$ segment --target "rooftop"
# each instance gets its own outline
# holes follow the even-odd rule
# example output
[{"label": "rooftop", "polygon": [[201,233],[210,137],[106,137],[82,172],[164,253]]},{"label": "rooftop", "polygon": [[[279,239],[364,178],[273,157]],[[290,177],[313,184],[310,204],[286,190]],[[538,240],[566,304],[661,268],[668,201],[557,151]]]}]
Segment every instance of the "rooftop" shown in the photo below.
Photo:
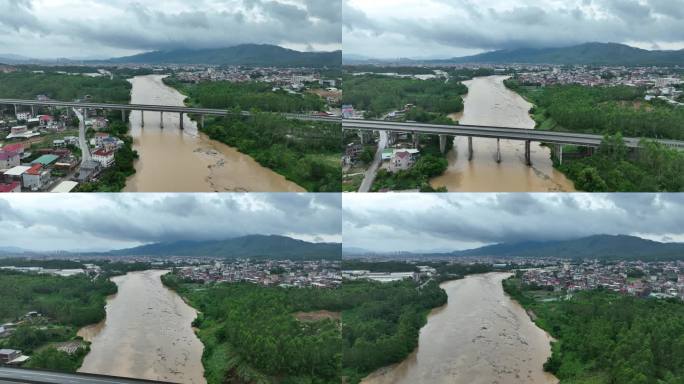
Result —
[{"label": "rooftop", "polygon": [[17,166],[12,168],[5,172],[4,171],[4,175],[9,176],[20,176],[31,168],[30,166]]},{"label": "rooftop", "polygon": [[56,161],[59,157],[55,155],[49,154],[45,154],[47,155],[43,155],[31,162],[31,164],[37,164],[48,165]]}]

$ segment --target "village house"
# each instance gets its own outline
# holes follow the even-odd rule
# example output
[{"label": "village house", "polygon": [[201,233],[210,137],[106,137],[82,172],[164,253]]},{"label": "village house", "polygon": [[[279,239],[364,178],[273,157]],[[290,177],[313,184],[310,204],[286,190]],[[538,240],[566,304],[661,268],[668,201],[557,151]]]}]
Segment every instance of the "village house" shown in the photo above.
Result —
[{"label": "village house", "polygon": [[30,169],[22,174],[24,187],[35,191],[42,189],[49,183],[50,177],[50,171],[44,168],[42,164],[36,162]]},{"label": "village house", "polygon": [[114,164],[114,151],[102,148],[92,153],[92,159],[100,164],[104,169]]}]

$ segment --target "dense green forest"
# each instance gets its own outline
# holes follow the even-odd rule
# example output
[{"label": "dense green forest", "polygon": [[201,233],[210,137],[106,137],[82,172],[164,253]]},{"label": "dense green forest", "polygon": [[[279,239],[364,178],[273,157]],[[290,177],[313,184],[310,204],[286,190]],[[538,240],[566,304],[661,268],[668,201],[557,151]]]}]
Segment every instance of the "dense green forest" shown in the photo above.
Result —
[{"label": "dense green forest", "polygon": [[202,312],[193,324],[199,328],[199,336],[205,347],[203,357],[206,378],[209,384],[232,382],[279,383],[339,383],[340,356],[341,344],[339,319],[323,318],[317,321],[302,321],[295,318],[295,313],[322,310],[334,311],[339,309],[341,300],[336,290],[265,287],[248,283],[232,284],[198,285],[181,281],[177,276],[170,274],[162,278],[163,282],[189,300],[190,304]]},{"label": "dense green forest", "polygon": [[629,149],[625,146],[621,134],[607,136],[594,155],[577,159],[564,160],[562,165],[556,163],[556,167],[573,180],[577,189],[592,192],[684,192],[684,152],[669,148],[655,142],[647,140],[642,140],[642,147],[637,151],[630,153]]},{"label": "dense green forest", "polygon": [[417,347],[419,330],[427,322],[427,315],[430,310],[445,304],[448,296],[434,281],[418,289],[416,283],[406,280],[389,283],[384,283],[365,281],[345,281],[341,290],[344,297],[344,309],[342,313],[343,326],[342,330],[343,344],[343,374],[350,383],[357,383],[364,377],[376,369],[401,361]]},{"label": "dense green forest", "polygon": [[643,147],[636,151],[627,149],[621,137],[636,137],[684,140],[684,108],[673,107],[659,100],[649,102],[643,101],[644,89],[632,87],[584,87],[576,85],[553,86],[541,88],[519,86],[515,80],[507,80],[506,85],[531,100],[536,105],[532,110],[539,129],[603,134],[607,137],[593,156],[566,157],[562,165],[555,161],[556,167],[574,181],[576,189],[593,192],[633,192],[684,191],[684,153],[666,147],[647,140],[643,141]]},{"label": "dense green forest", "polygon": [[38,311],[59,323],[81,326],[98,322],[104,318],[105,297],[116,292],[115,284],[105,279],[92,280],[84,276],[62,277],[47,275],[38,275],[0,271],[0,289],[3,293],[0,297],[0,321],[11,321],[29,311]]},{"label": "dense green forest", "polygon": [[20,349],[24,354],[32,355],[27,367],[47,369],[70,372],[76,372],[87,352],[87,348],[82,348],[72,355],[55,350],[50,344],[74,339],[79,328],[89,324],[94,324],[104,319],[106,296],[116,293],[116,285],[105,278],[90,279],[84,275],[69,277],[62,277],[5,271],[0,271],[0,310],[0,322],[16,321],[30,311],[38,311],[42,316],[22,321],[10,336],[0,340],[0,348]]},{"label": "dense green forest", "polygon": [[341,169],[339,159],[341,140],[341,129],[339,124],[291,120],[269,113],[259,113],[255,111],[250,117],[233,114],[229,116],[206,120],[206,125],[202,130],[211,138],[236,148],[252,157],[262,165],[272,169],[311,192],[335,192],[341,190]]},{"label": "dense green forest", "polygon": [[297,113],[307,113],[313,111],[323,111],[325,107],[325,101],[320,97],[314,94],[293,95],[284,90],[272,91],[273,85],[265,82],[248,82],[238,83],[225,81],[209,82],[202,82],[195,84],[185,83],[169,77],[164,79],[164,83],[178,90],[188,96],[187,104],[191,106],[198,105],[206,108],[251,110],[255,109],[266,112]]},{"label": "dense green forest", "polygon": [[391,111],[403,108],[407,104],[412,104],[416,106],[415,111],[412,115],[406,116],[407,120],[436,123],[449,123],[449,119],[445,115],[463,110],[463,101],[461,96],[467,94],[467,87],[459,82],[452,81],[447,83],[441,79],[422,80],[403,78],[396,78],[380,75],[361,75],[357,76],[345,75],[343,85],[343,103],[353,105],[355,109],[366,111],[366,118],[378,118]]},{"label": "dense green forest", "polygon": [[556,340],[552,345],[552,355],[544,365],[544,369],[553,373],[564,383],[583,384],[672,384],[684,382],[684,304],[680,301],[643,299],[600,290],[576,293],[568,300],[540,302],[531,298],[530,287],[520,285],[520,279],[512,278],[503,282],[505,291],[528,309],[533,310],[537,317],[536,323],[551,334]]},{"label": "dense green forest", "polygon": [[121,120],[120,112],[110,112],[107,116],[109,123],[107,129],[102,130],[124,141],[124,145],[115,154],[115,163],[111,166],[102,172],[97,181],[88,183],[83,183],[78,186],[76,192],[119,192],[124,189],[126,183],[126,179],[136,172],[134,165],[137,158],[138,160],[138,153],[132,147],[133,140],[129,133],[129,128],[127,123]]},{"label": "dense green forest", "polygon": [[88,94],[93,102],[129,103],[131,84],[122,78],[110,79],[106,77],[99,77],[95,78],[84,76],[59,74],[47,72],[43,73],[36,73],[25,71],[19,71],[12,73],[0,73],[0,98],[35,99],[37,95],[46,95],[55,100],[71,101],[84,98]]},{"label": "dense green forest", "polygon": [[[422,192],[446,192],[446,188],[441,188],[433,189],[429,183],[431,178],[441,175],[448,167],[448,161],[444,155],[439,151],[439,137],[435,135],[420,135],[420,141],[421,145],[420,152],[420,157],[410,169],[394,172],[390,172],[384,169],[379,170],[373,183],[371,190],[375,192],[385,189],[392,190],[403,190],[418,189]],[[453,140],[447,140],[446,153],[453,147]]]}]

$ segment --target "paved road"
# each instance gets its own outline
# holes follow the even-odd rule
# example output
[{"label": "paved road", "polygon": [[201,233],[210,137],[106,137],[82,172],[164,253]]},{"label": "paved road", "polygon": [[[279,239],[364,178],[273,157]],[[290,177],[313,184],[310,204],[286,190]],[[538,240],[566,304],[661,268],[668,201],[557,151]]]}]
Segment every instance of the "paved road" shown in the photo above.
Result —
[{"label": "paved road", "polygon": [[81,374],[67,374],[44,371],[14,368],[6,368],[0,366],[0,384],[9,383],[14,384],[19,383],[42,384],[130,384],[153,383],[161,383],[161,382],[124,378],[97,375]]},{"label": "paved road", "polygon": [[85,125],[85,118],[83,114],[77,108],[73,108],[74,113],[76,114],[79,120],[79,144],[82,154],[82,160],[81,164],[83,165],[84,162],[91,160],[91,156],[88,144],[86,140]]},{"label": "paved road", "polygon": [[371,188],[378,171],[379,167],[382,162],[382,153],[387,145],[388,141],[388,136],[386,131],[379,131],[380,138],[378,144],[378,148],[375,154],[374,160],[370,166],[366,171],[358,192],[369,192]]},{"label": "paved road", "polygon": [[[407,132],[415,132],[429,134],[441,134],[451,136],[465,136],[489,138],[496,138],[527,141],[543,142],[559,144],[570,144],[597,147],[601,144],[603,136],[594,134],[581,134],[569,132],[560,132],[504,127],[465,125],[437,125],[418,123],[404,123],[373,120],[365,120],[345,119],[342,124],[344,129],[352,129],[376,131]],[[669,147],[684,150],[684,141],[670,140],[654,140]],[[638,147],[641,139],[626,137],[624,141],[626,146],[634,148]]]}]

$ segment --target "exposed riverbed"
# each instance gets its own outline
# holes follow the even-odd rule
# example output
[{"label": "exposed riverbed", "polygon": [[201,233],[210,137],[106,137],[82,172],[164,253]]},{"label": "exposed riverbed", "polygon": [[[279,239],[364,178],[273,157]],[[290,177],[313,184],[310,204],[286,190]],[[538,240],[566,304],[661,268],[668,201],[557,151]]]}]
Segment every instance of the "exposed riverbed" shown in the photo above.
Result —
[{"label": "exposed riverbed", "polygon": [[[156,112],[145,112],[143,127],[141,112],[135,111],[130,114],[131,135],[133,139],[133,148],[138,151],[140,157],[135,166],[137,173],[127,180],[125,192],[222,192],[226,191],[255,192],[302,192],[303,188],[275,172],[262,166],[252,158],[199,132],[195,123],[186,115],[184,119],[184,130],[180,130],[180,116],[175,113],[164,113],[163,118],[163,129],[161,125],[161,114]],[[163,83],[161,75],[136,76],[130,80],[132,84],[131,103],[136,104],[183,106],[185,97],[179,92]]]},{"label": "exposed riverbed", "polygon": [[190,325],[196,316],[195,310],[189,306],[173,291],[165,287],[159,278],[169,271],[152,271],[134,272],[112,278],[118,288],[118,293],[107,299],[106,318],[102,323],[81,328],[78,334],[91,343],[91,350],[84,360],[79,372],[104,374],[108,375],[191,384],[205,384],[204,370],[201,360],[203,346]]},{"label": "exposed riverbed", "polygon": [[[560,172],[554,169],[550,155],[550,150],[538,143],[532,142],[531,149],[532,167],[525,165],[523,141],[500,140],[501,162],[496,163],[496,139],[473,138],[474,155],[472,161],[468,161],[468,141],[466,137],[457,137],[454,142],[454,148],[448,154],[449,167],[445,173],[431,180],[431,185],[435,187],[446,186],[449,191],[482,192],[527,192],[574,191],[573,183]],[[462,83],[468,86],[469,92],[464,98],[464,110],[462,114],[451,114],[451,118],[463,124],[498,126],[533,129],[536,122],[528,115],[531,105],[518,94],[506,88],[503,82],[507,76],[489,76],[476,78]]]},{"label": "exposed riverbed", "polygon": [[543,364],[550,355],[550,336],[532,322],[524,309],[504,293],[501,282],[511,274],[505,273],[489,273],[480,275],[472,275],[460,280],[445,282],[440,286],[448,293],[448,304],[432,311],[425,326],[420,331],[418,348],[401,363],[378,370],[363,380],[362,384],[416,384],[420,383],[431,384],[552,384],[559,382],[554,376],[543,371]]}]

